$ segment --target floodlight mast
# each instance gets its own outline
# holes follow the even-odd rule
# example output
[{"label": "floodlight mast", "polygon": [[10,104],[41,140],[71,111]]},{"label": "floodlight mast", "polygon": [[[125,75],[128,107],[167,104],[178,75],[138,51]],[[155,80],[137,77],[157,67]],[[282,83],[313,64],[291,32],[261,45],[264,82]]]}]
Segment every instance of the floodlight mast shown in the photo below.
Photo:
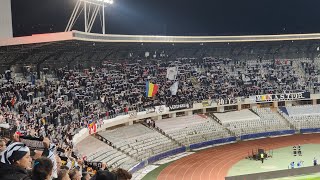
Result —
[{"label": "floodlight mast", "polygon": [[97,16],[101,9],[103,18],[102,23],[102,33],[105,34],[105,28],[106,30],[105,23],[105,8],[107,4],[113,4],[113,0],[78,0],[76,4],[70,18],[65,30],[67,33],[67,31],[71,31],[74,25],[82,12],[83,10],[84,12],[84,16],[85,32],[90,33]]}]

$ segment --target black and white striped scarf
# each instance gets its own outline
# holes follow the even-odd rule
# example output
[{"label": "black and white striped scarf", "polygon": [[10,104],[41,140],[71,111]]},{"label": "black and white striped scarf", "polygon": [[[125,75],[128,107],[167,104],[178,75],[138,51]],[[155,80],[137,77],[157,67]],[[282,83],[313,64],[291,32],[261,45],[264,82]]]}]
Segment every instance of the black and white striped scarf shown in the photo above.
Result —
[{"label": "black and white striped scarf", "polygon": [[19,142],[13,142],[15,143],[11,143],[1,155],[1,161],[2,163],[11,164],[14,162],[12,161],[16,161],[22,158],[26,153],[30,152],[29,148],[23,143]]}]

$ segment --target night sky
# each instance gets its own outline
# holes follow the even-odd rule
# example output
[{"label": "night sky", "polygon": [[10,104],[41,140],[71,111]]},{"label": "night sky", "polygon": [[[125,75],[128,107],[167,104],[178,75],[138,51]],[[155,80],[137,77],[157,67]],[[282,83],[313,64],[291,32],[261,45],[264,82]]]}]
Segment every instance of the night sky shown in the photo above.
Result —
[{"label": "night sky", "polygon": [[[218,0],[132,0],[115,0],[114,4],[106,9],[107,33],[116,34],[141,34],[164,35],[237,35],[260,34],[309,33],[320,32],[320,0],[314,0]],[[12,5],[14,36],[20,36],[33,34],[64,31],[66,25],[74,7],[76,0],[12,0]],[[101,32],[101,25],[99,21],[97,21],[92,32]],[[74,29],[84,31],[83,24],[81,20]]]}]

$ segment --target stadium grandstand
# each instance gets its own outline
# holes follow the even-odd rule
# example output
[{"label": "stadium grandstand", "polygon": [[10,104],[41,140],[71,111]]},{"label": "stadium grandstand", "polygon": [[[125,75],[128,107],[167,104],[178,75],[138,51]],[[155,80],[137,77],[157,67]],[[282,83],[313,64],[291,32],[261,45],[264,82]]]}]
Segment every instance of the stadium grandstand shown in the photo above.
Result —
[{"label": "stadium grandstand", "polygon": [[[76,31],[42,34],[0,40],[0,64],[1,101],[0,117],[1,133],[0,148],[1,152],[0,179],[11,178],[3,169],[14,169],[17,161],[29,153],[33,159],[33,171],[40,171],[36,165],[43,163],[51,167],[52,174],[48,173],[52,178],[65,177],[68,168],[70,177],[85,171],[91,175],[103,172],[110,176],[116,176],[119,171],[127,173],[127,179],[140,170],[163,159],[187,152],[194,152],[201,148],[222,147],[226,144],[236,144],[240,141],[271,137],[320,132],[320,70],[320,34],[253,35],[249,36],[163,36],[98,34]],[[28,176],[26,171],[16,175],[17,179]],[[226,173],[217,175],[217,179],[225,179]],[[49,162],[38,157],[43,156],[50,158]],[[26,169],[30,163],[20,167]]]}]

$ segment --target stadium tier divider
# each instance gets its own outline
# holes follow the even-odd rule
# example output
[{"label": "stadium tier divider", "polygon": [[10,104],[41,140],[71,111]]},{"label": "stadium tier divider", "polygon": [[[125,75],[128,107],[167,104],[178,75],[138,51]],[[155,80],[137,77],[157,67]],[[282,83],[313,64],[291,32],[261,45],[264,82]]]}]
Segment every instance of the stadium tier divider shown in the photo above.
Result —
[{"label": "stadium tier divider", "polygon": [[307,128],[303,129],[300,129],[300,133],[303,133],[301,134],[306,133],[320,133],[320,128]]},{"label": "stadium tier divider", "polygon": [[241,135],[240,138],[241,140],[252,139],[260,138],[265,137],[275,136],[290,135],[295,134],[295,130],[282,130],[284,131],[279,131],[267,132],[259,133],[251,134]]},{"label": "stadium tier divider", "polygon": [[228,138],[218,139],[204,142],[192,144],[190,145],[190,149],[196,149],[212,145],[215,145],[229,143],[234,142],[236,141],[236,137],[230,137]]}]

